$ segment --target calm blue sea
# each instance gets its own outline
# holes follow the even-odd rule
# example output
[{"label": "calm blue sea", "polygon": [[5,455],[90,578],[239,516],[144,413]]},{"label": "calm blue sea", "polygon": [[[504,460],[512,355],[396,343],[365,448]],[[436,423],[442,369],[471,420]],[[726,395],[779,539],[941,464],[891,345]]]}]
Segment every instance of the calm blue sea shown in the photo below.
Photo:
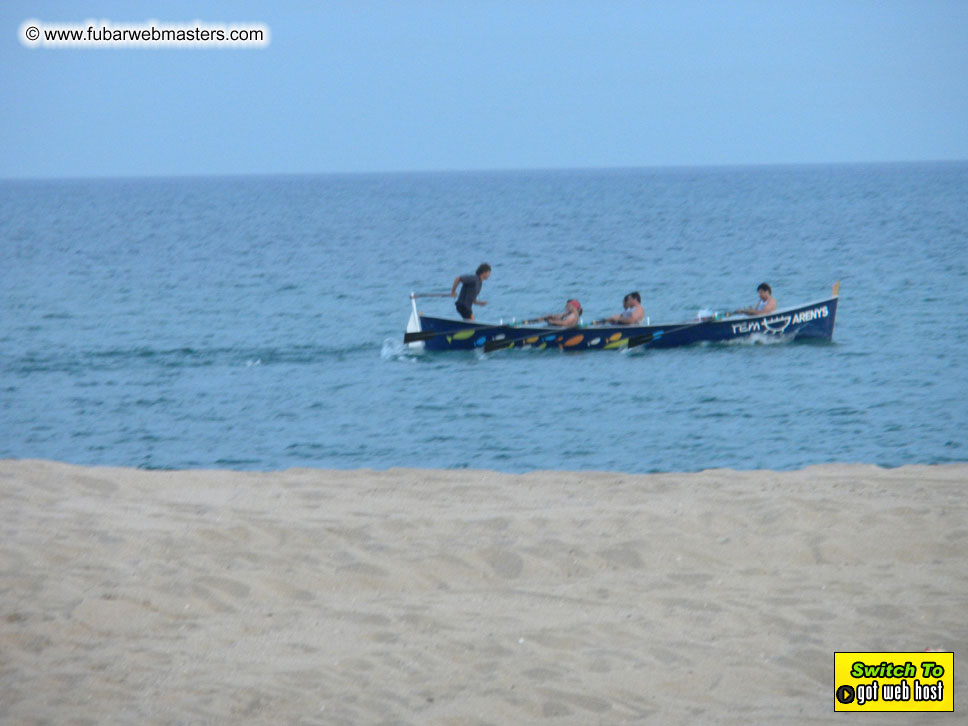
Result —
[{"label": "calm blue sea", "polygon": [[[968,460],[968,163],[871,165],[0,182],[0,458],[43,458],[90,465],[273,470],[290,467],[466,467],[518,472],[536,469],[688,471],[714,467],[790,469],[821,462],[864,462],[888,466]],[[483,260],[493,265],[479,319],[496,321],[558,311],[569,296],[581,299],[587,320],[620,311],[623,294],[638,289],[652,322],[691,320],[700,308],[724,310],[754,303],[757,283],[769,281],[781,306],[824,298],[840,279],[840,304],[832,344],[735,345],[620,353],[501,352],[410,355],[401,344],[412,292],[448,292],[455,275],[470,272]],[[450,299],[426,299],[420,309],[430,314],[453,316]]]}]

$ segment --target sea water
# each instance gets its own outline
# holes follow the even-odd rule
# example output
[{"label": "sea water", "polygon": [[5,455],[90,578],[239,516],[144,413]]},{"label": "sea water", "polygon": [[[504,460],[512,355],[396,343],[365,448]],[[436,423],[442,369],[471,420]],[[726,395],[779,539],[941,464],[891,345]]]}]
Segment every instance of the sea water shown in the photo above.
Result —
[{"label": "sea water", "polygon": [[[968,460],[968,324],[968,163],[91,180],[0,181],[0,456],[154,468],[420,467],[483,468],[517,472],[539,469],[689,471],[715,467],[789,469],[822,462],[863,462],[887,466]],[[757,284],[769,281],[781,307],[825,298],[839,279],[841,291],[833,342],[697,346],[679,349],[573,353],[516,351],[413,354],[402,345],[411,291],[447,293],[454,279],[485,261],[493,268],[476,315],[483,322],[526,318],[561,310],[567,298],[579,298],[588,320],[619,312],[624,294],[637,289],[652,322],[689,322],[699,310],[728,310],[755,303]],[[455,317],[450,298],[420,299],[422,313]]]}]

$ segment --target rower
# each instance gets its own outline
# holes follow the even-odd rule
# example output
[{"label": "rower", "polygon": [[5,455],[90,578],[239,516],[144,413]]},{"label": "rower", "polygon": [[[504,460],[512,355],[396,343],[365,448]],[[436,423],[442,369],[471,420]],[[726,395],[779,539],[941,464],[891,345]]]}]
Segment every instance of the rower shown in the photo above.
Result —
[{"label": "rower", "polygon": [[548,315],[537,320],[546,322],[550,325],[560,327],[574,327],[578,325],[583,311],[578,300],[574,299],[570,299],[566,303],[565,309],[563,313]]},{"label": "rower", "polygon": [[753,308],[746,308],[735,311],[736,314],[757,315],[767,314],[773,312],[777,309],[777,302],[772,295],[772,291],[769,283],[763,282],[758,286],[757,290],[760,300]]},{"label": "rower", "polygon": [[624,325],[634,325],[640,323],[646,314],[641,304],[641,297],[637,291],[627,294],[623,300],[623,312],[612,316],[601,321],[596,322]]}]

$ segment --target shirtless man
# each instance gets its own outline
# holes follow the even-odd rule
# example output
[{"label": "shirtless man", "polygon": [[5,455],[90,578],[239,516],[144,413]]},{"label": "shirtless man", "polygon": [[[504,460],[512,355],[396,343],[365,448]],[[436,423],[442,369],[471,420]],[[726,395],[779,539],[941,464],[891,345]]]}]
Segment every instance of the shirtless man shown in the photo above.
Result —
[{"label": "shirtless man", "polygon": [[624,297],[623,304],[624,309],[622,313],[614,315],[601,322],[607,323],[625,325],[632,325],[640,323],[644,319],[645,311],[641,304],[641,298],[639,292],[631,292]]},{"label": "shirtless man", "polygon": [[549,325],[561,327],[573,327],[579,324],[581,315],[583,311],[578,300],[574,299],[570,299],[566,303],[565,309],[563,313],[548,315],[537,320],[547,322]]},{"label": "shirtless man", "polygon": [[757,290],[760,300],[754,307],[741,309],[735,312],[748,315],[758,315],[767,314],[773,312],[777,309],[777,302],[772,295],[772,291],[770,285],[764,282],[759,285]]}]

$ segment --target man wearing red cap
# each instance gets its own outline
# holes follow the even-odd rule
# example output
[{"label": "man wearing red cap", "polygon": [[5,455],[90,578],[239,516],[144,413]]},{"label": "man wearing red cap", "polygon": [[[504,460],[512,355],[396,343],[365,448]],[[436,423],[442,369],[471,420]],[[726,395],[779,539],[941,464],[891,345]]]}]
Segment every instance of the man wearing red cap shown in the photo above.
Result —
[{"label": "man wearing red cap", "polygon": [[571,299],[566,302],[564,313],[549,315],[538,319],[554,326],[565,327],[573,327],[578,325],[583,311],[582,310],[580,303],[577,299]]}]

